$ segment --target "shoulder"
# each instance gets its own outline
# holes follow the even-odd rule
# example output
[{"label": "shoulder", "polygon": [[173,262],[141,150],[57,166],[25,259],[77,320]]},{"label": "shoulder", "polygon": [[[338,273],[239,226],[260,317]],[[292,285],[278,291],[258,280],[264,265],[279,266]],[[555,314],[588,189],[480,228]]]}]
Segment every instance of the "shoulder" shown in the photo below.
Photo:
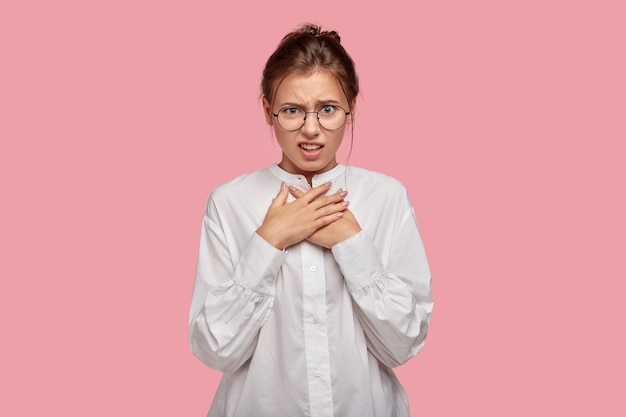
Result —
[{"label": "shoulder", "polygon": [[360,188],[365,187],[370,190],[376,190],[391,195],[398,195],[402,196],[406,195],[406,189],[402,182],[394,177],[379,172],[368,170],[360,167],[348,166],[346,172],[346,179],[348,188],[352,185]]},{"label": "shoulder", "polygon": [[349,167],[346,172],[345,184],[349,194],[348,199],[363,202],[371,209],[377,207],[384,212],[389,213],[394,212],[403,213],[412,208],[412,203],[406,188],[400,180],[394,177],[378,172],[356,167]]},{"label": "shoulder", "polygon": [[267,168],[263,168],[252,172],[243,174],[228,181],[216,187],[208,196],[207,207],[212,206],[235,206],[243,200],[248,200],[263,192],[267,187],[268,183],[271,183],[271,174]]},{"label": "shoulder", "polygon": [[255,171],[243,174],[228,181],[218,186],[212,191],[211,196],[215,198],[222,198],[229,195],[238,195],[257,188],[261,185],[266,184],[272,175],[268,168],[263,168]]},{"label": "shoulder", "polygon": [[378,172],[356,167],[351,167],[346,172],[346,187],[348,195],[347,199],[354,203],[350,207],[364,227],[368,228],[374,234],[381,224],[391,224],[386,222],[392,222],[402,218],[413,209],[407,190],[401,181],[394,177]]}]

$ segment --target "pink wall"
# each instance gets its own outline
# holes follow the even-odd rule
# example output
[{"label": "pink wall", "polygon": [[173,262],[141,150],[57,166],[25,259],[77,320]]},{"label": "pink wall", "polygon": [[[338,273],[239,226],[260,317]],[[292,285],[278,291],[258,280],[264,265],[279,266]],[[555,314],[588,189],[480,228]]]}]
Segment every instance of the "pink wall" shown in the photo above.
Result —
[{"label": "pink wall", "polygon": [[0,416],[201,416],[206,414],[219,377],[188,352],[186,328],[203,206],[207,194],[223,181],[278,161],[279,154],[263,118],[257,91],[262,66],[282,35],[306,20],[337,30],[358,65],[363,94],[358,102],[354,150],[349,163],[395,175],[409,188],[431,262],[436,304],[429,340],[420,355],[398,370],[415,416],[625,416],[623,398],[626,344],[623,337],[625,277],[626,83],[624,5],[618,1],[473,1],[403,2],[392,0],[366,6],[363,1],[315,2],[226,2],[113,0],[99,1],[12,1],[0,6],[0,258],[1,389]]}]

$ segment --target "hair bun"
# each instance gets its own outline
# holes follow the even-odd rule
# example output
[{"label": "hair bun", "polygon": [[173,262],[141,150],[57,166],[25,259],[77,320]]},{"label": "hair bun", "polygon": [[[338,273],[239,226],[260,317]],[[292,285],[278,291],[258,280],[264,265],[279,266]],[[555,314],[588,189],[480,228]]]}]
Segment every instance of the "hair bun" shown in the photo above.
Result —
[{"label": "hair bun", "polygon": [[302,25],[301,25],[298,31],[298,32],[303,33],[307,33],[314,36],[318,36],[322,33],[321,28],[319,25],[315,25],[310,23],[306,23]]},{"label": "hair bun", "polygon": [[331,38],[340,43],[341,41],[340,37],[336,31],[323,31],[319,25],[315,25],[310,23],[306,23],[301,26],[299,32],[302,33],[307,33],[316,37],[322,37]]}]

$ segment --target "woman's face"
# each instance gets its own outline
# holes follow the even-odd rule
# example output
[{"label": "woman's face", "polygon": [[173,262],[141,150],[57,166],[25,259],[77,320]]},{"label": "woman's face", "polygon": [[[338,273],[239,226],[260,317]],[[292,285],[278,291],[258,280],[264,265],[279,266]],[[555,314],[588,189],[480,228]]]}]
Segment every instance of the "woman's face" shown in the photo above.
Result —
[{"label": "woman's face", "polygon": [[310,73],[293,73],[284,78],[278,87],[273,103],[269,103],[268,99],[264,97],[263,102],[267,123],[272,126],[278,143],[282,150],[282,159],[279,166],[287,172],[304,175],[310,183],[313,175],[328,171],[337,165],[336,154],[341,143],[347,126],[352,123],[352,113],[347,116],[346,123],[340,128],[336,130],[328,130],[320,126],[318,119],[314,113],[308,113],[304,125],[299,130],[288,131],[279,126],[277,118],[272,115],[277,114],[284,109],[289,112],[301,111],[312,112],[332,110],[329,106],[340,106],[347,111],[351,111],[353,106],[348,102],[338,81],[333,75],[326,71],[317,71]]}]

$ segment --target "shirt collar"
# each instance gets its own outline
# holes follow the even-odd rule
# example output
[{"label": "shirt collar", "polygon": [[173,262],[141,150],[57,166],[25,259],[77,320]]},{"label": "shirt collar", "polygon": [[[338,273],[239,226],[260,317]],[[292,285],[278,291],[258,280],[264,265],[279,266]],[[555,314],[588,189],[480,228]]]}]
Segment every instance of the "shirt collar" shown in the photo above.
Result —
[{"label": "shirt collar", "polygon": [[[328,171],[313,176],[312,181],[313,187],[329,181],[332,181],[344,173],[345,169],[345,165],[338,163],[335,167]],[[303,175],[289,173],[278,166],[278,164],[273,164],[268,169],[277,177],[288,184],[293,184],[304,181],[306,182]]]}]

